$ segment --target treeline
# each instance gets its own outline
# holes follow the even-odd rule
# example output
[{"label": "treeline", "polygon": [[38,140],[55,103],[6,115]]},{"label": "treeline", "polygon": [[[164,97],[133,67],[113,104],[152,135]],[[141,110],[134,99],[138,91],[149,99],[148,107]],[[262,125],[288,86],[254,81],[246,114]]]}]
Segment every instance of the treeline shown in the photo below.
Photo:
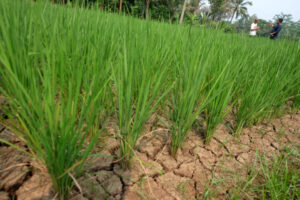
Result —
[{"label": "treeline", "polygon": [[70,3],[77,3],[81,4],[85,6],[94,5],[98,5],[100,9],[102,9],[114,12],[123,12],[140,18],[162,20],[166,21],[170,21],[173,23],[182,23],[190,20],[190,18],[208,18],[216,22],[224,21],[233,21],[234,17],[239,18],[237,17],[248,15],[247,6],[252,5],[251,1],[245,0],[50,0],[51,2],[56,3],[61,3],[65,4]]},{"label": "treeline", "polygon": [[[248,34],[251,24],[258,16],[249,16],[248,7],[252,6],[252,2],[248,0],[49,0],[53,3],[63,3],[61,4],[76,3],[86,7],[93,6],[97,6],[99,9],[111,12],[118,12],[140,18],[163,21],[171,23],[188,24],[196,26],[204,26],[223,30],[225,32],[236,32]],[[280,37],[283,38],[295,39],[300,38],[300,20],[296,22],[292,20],[292,15],[280,13],[274,16],[274,21],[268,21],[260,18],[259,25],[260,28],[258,32],[258,36],[269,36],[270,28],[269,24],[274,22],[280,17],[284,19],[284,27]]]}]

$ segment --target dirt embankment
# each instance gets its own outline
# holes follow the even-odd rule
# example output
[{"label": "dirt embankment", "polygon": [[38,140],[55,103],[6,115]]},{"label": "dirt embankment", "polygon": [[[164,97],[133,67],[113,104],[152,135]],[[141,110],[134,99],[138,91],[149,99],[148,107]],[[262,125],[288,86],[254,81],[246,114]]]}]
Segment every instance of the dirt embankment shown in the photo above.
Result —
[{"label": "dirt embankment", "polygon": [[[121,169],[117,158],[109,157],[94,158],[88,163],[85,175],[77,179],[78,186],[71,192],[70,199],[92,199],[96,200],[107,199],[122,199],[126,200],[145,199],[190,199],[201,198],[213,181],[219,179],[225,180],[221,186],[216,186],[217,192],[214,198],[219,199],[225,199],[235,183],[233,179],[226,179],[227,175],[234,173],[241,177],[248,173],[247,166],[253,165],[257,152],[263,152],[270,157],[278,153],[286,145],[292,146],[298,150],[300,141],[300,111],[295,114],[286,115],[281,118],[249,128],[243,130],[239,138],[233,137],[225,126],[220,126],[210,144],[206,146],[197,131],[190,132],[183,148],[179,150],[176,159],[170,156],[168,147],[170,140],[168,130],[163,127],[159,127],[152,131],[148,130],[140,139],[131,170],[125,170]],[[0,200],[7,200],[15,197],[19,200],[48,199],[55,197],[49,176],[27,155],[7,145],[0,143]],[[104,142],[108,145],[102,153],[109,155],[119,155],[119,143],[114,137],[114,129],[108,129],[110,136]],[[26,148],[25,144],[19,140],[7,129],[0,127],[0,137],[16,145]]]}]

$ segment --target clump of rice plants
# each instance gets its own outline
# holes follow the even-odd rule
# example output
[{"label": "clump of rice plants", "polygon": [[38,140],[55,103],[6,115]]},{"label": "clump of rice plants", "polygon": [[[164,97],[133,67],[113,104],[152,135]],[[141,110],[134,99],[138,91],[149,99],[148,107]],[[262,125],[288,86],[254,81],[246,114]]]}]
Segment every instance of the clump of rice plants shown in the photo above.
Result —
[{"label": "clump of rice plants", "polygon": [[[186,137],[188,131],[191,129],[192,125],[201,111],[203,110],[205,103],[204,97],[201,105],[196,104],[199,102],[200,94],[201,89],[203,89],[205,83],[204,83],[207,67],[207,63],[204,62],[204,57],[199,54],[200,50],[205,47],[197,47],[199,51],[190,51],[191,46],[190,46],[193,42],[191,38],[189,39],[192,41],[188,41],[188,45],[182,45],[180,51],[178,48],[175,54],[177,59],[175,65],[175,71],[176,81],[173,88],[171,92],[171,98],[169,104],[170,111],[171,129],[171,155],[175,156],[178,150],[182,145]],[[203,63],[202,65],[199,63]]]},{"label": "clump of rice plants", "polygon": [[[141,38],[134,38],[137,40],[142,40],[137,43],[133,40],[127,42],[126,38],[124,39],[122,48],[123,54],[120,54],[120,62],[113,68],[113,77],[116,89],[116,112],[119,128],[119,133],[121,145],[120,149],[121,163],[123,168],[127,168],[130,167],[136,142],[140,135],[144,124],[149,117],[156,109],[163,97],[167,94],[168,90],[163,90],[164,84],[164,79],[166,75],[167,67],[167,51],[158,48],[154,43],[155,37],[151,36]],[[158,54],[151,54],[152,51],[156,51]],[[123,37],[132,37],[128,34]]]},{"label": "clump of rice plants", "polygon": [[[7,113],[11,121],[10,125],[19,137],[23,139],[32,152],[34,158],[41,162],[46,168],[52,179],[53,185],[60,199],[66,199],[73,184],[73,177],[77,177],[94,144],[101,131],[99,129],[95,132],[91,133],[93,127],[98,119],[103,117],[101,110],[105,109],[107,88],[110,76],[106,76],[108,71],[105,65],[99,66],[103,59],[91,59],[99,53],[90,47],[91,43],[87,43],[79,45],[70,45],[75,43],[74,38],[80,40],[87,39],[91,40],[94,35],[81,30],[90,24],[73,26],[66,36],[63,31],[72,18],[81,20],[83,16],[79,14],[75,16],[70,15],[62,10],[55,10],[55,18],[53,8],[46,4],[37,4],[5,1],[1,1],[0,6],[1,12],[0,33],[1,37],[0,48],[0,76],[1,92],[5,97],[9,105]],[[42,10],[49,10],[46,14],[54,14],[51,22],[38,13]],[[25,20],[18,20],[22,14]],[[67,21],[62,20],[67,17]]]},{"label": "clump of rice plants", "polygon": [[235,34],[225,34],[216,30],[182,26],[139,20],[134,18],[107,13],[92,8],[86,9],[75,7],[57,6],[41,1],[34,2],[18,0],[14,1],[2,0],[0,6],[0,80],[1,94],[7,99],[9,106],[6,111],[10,118],[11,125],[18,136],[24,140],[36,158],[44,164],[51,176],[56,190],[62,199],[66,199],[68,192],[72,187],[73,181],[70,175],[76,177],[99,135],[107,117],[116,118],[121,146],[122,167],[129,167],[133,156],[135,144],[142,132],[144,123],[155,110],[165,110],[170,122],[169,130],[171,134],[171,153],[174,157],[177,151],[182,145],[196,118],[203,115],[206,122],[205,141],[209,142],[218,126],[223,120],[230,109],[236,119],[235,124],[236,133],[246,126],[250,126],[274,115],[277,110],[285,106],[287,102],[292,101],[295,108],[299,107],[300,43],[288,41],[269,41],[263,38],[250,38]]},{"label": "clump of rice plants", "polygon": [[[236,119],[235,128],[237,135],[243,127],[251,126],[261,121],[266,118],[270,118],[276,110],[283,106],[293,94],[293,89],[298,87],[294,81],[298,80],[293,75],[299,76],[299,71],[295,71],[297,68],[293,58],[289,60],[285,60],[289,53],[292,53],[288,51],[278,53],[280,49],[276,49],[269,53],[257,51],[261,53],[259,59],[248,58],[249,65],[251,62],[252,69],[245,65],[237,76],[234,100],[236,103],[234,108]],[[276,56],[278,60],[271,57]],[[253,59],[253,62],[249,61]]]},{"label": "clump of rice plants", "polygon": [[218,126],[223,120],[231,109],[231,105],[230,107],[229,102],[231,99],[231,93],[233,88],[234,76],[230,76],[234,73],[229,73],[229,69],[227,71],[228,63],[222,70],[217,77],[214,77],[215,80],[211,80],[207,81],[210,82],[207,87],[207,96],[212,89],[214,91],[214,95],[211,99],[207,104],[205,108],[205,118],[206,122],[205,137],[205,143],[209,143],[213,136]]}]

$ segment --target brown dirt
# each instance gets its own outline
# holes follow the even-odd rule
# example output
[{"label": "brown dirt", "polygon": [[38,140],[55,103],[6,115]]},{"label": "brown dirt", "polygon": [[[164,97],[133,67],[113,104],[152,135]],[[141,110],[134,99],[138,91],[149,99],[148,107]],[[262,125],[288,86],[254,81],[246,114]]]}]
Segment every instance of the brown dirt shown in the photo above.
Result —
[{"label": "brown dirt", "polygon": [[[117,200],[122,199],[126,200],[153,199],[169,200],[178,199],[201,199],[207,188],[216,179],[221,179],[232,173],[242,176],[246,176],[248,166],[253,164],[257,152],[262,152],[270,156],[278,154],[283,147],[288,145],[299,150],[300,138],[300,111],[295,114],[284,116],[259,125],[244,129],[239,137],[233,137],[225,126],[221,125],[209,145],[205,145],[196,131],[191,131],[188,136],[183,147],[179,151],[175,158],[171,157],[169,153],[170,136],[167,129],[160,124],[155,130],[148,124],[144,135],[139,139],[131,170],[122,170],[117,159],[112,157],[96,158],[88,162],[85,175],[77,179],[83,192],[81,195],[77,187],[71,192],[70,199],[75,200],[97,200],[106,199]],[[41,199],[46,200],[55,197],[49,176],[34,167],[32,159],[26,155],[0,142],[0,200],[7,200],[17,196],[17,200]],[[119,142],[114,138],[114,129],[108,129],[109,136],[105,142],[108,146],[101,152],[110,155],[119,155]],[[216,185],[217,193],[214,199],[224,199],[236,182],[232,180],[226,180],[220,187]],[[16,145],[24,145],[9,130],[1,128],[0,137],[5,139]]]}]

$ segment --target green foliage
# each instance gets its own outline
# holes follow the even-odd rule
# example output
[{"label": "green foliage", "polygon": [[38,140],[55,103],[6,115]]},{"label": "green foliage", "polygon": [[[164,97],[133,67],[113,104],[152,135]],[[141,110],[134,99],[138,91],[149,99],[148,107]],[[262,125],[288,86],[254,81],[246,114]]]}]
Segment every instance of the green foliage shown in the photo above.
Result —
[{"label": "green foliage", "polygon": [[229,4],[233,11],[232,13],[233,13],[230,21],[231,23],[234,17],[235,16],[236,16],[236,20],[239,16],[246,17],[248,16],[248,13],[247,6],[252,5],[252,2],[251,1],[243,0],[232,0]]},{"label": "green foliage", "polygon": [[[134,25],[129,28],[137,34],[134,38],[131,36],[132,32],[128,32],[123,35],[120,57],[116,64],[117,66],[113,67],[113,77],[116,88],[116,96],[117,100],[116,107],[116,114],[118,121],[120,131],[121,145],[121,150],[120,154],[122,159],[122,163],[123,167],[129,167],[136,141],[139,138],[143,125],[148,118],[155,110],[166,93],[162,91],[169,87],[164,85],[163,81],[166,75],[169,57],[167,47],[161,47],[156,45],[156,41],[164,38],[157,38],[155,34],[147,34],[153,30],[153,23],[144,29],[136,28]],[[126,21],[130,23],[130,19],[126,19],[125,23],[119,25],[122,26],[127,26]],[[161,52],[156,54],[151,53],[154,51]],[[140,37],[140,35],[144,35],[147,37]],[[164,69],[160,67],[164,65]]]},{"label": "green foliage", "polygon": [[[282,26],[283,26],[282,30],[279,35],[279,38],[284,39],[299,40],[300,36],[300,21],[296,22],[292,20],[292,16],[288,14],[284,14],[282,13],[274,16],[274,21],[268,21],[263,19],[259,19],[258,26],[259,26],[259,30],[257,31],[257,35],[259,36],[268,37],[271,30],[270,24],[272,23],[276,23],[277,19],[282,18],[284,19]],[[249,34],[251,25],[257,17],[255,15],[248,18],[242,18],[235,22],[234,24],[237,30],[237,32],[242,32],[248,34]]]},{"label": "green foliage", "polygon": [[[298,82],[295,76],[299,76],[299,72],[297,72],[299,56],[289,56],[291,55],[289,50],[293,51],[294,47],[284,52],[277,53],[278,49],[285,48],[286,42],[282,42],[275,48],[269,51],[269,57],[262,58],[258,56],[258,54],[253,57],[251,55],[247,55],[248,63],[251,68],[243,68],[241,73],[237,78],[239,85],[236,87],[244,88],[242,89],[235,88],[236,95],[234,98],[236,102],[235,108],[236,122],[236,129],[237,134],[241,128],[246,126],[250,126],[260,121],[265,118],[271,117],[274,111],[285,104],[289,97],[293,96],[294,88],[298,88]],[[257,49],[256,53],[260,53],[260,49]],[[287,57],[289,59],[284,61]],[[287,79],[286,77],[291,77]]]},{"label": "green foliage", "polygon": [[111,117],[117,121],[116,131],[120,138],[122,165],[128,168],[137,141],[149,116],[157,109],[165,112],[159,113],[168,119],[171,136],[171,152],[174,156],[182,144],[196,119],[205,120],[205,141],[209,142],[218,126],[231,110],[236,119],[235,124],[237,132],[243,127],[249,126],[273,115],[276,110],[286,106],[286,102],[293,101],[295,109],[299,108],[300,82],[300,43],[285,40],[276,42],[263,38],[251,38],[236,34],[225,34],[217,29],[230,24],[212,22],[214,29],[195,26],[177,26],[172,24],[141,20],[131,17],[99,11],[99,7],[82,8],[41,2],[1,0],[0,5],[0,78],[1,93],[8,101],[9,106],[6,111],[18,136],[24,140],[36,158],[46,166],[56,189],[61,199],[65,199],[73,184],[70,173],[76,178],[79,173],[100,132],[98,127],[104,127],[106,118]]},{"label": "green foliage", "polygon": [[[208,63],[205,63],[205,65],[200,67],[200,63],[204,62],[205,57],[199,53],[207,51],[206,47],[201,46],[196,43],[200,40],[184,37],[189,40],[187,41],[187,45],[182,45],[182,48],[176,50],[175,55],[178,59],[178,61],[174,63],[176,82],[171,94],[171,99],[169,107],[171,112],[170,119],[172,123],[171,128],[172,137],[171,144],[171,154],[175,156],[179,147],[181,147],[182,143],[183,143],[188,131],[191,129],[192,125],[202,110],[203,110],[204,104],[206,100],[203,100],[203,105],[196,105],[200,97],[200,92],[204,85],[206,70]],[[196,51],[191,47],[195,45],[198,50]]]},{"label": "green foliage", "polygon": [[289,150],[289,152],[284,152],[277,156],[274,155],[271,161],[264,155],[258,155],[257,160],[254,164],[250,171],[246,180],[242,182],[234,188],[232,193],[229,198],[235,200],[245,198],[249,199],[276,200],[280,199],[284,200],[291,199],[300,199],[299,184],[299,178],[300,174],[299,165],[299,152],[296,152]]},{"label": "green foliage", "polygon": [[[223,65],[218,65],[218,61],[216,61],[214,69],[216,71],[210,71],[210,75],[207,80],[208,84],[206,94],[211,96],[211,90],[214,93],[212,99],[207,104],[205,111],[206,128],[205,133],[205,143],[209,143],[213,136],[218,126],[224,119],[228,113],[231,109],[231,105],[229,105],[229,101],[231,100],[232,90],[237,70],[234,70],[233,73],[228,69],[229,65],[221,66]],[[211,81],[211,77],[214,77]]]},{"label": "green foliage", "polygon": [[[109,40],[108,32],[100,33],[106,38],[99,38],[99,30],[92,25],[95,21],[86,20],[91,14],[78,10],[75,16],[73,10],[55,8],[48,4],[1,1],[0,6],[1,13],[0,32],[0,60],[1,64],[0,73],[1,92],[8,101],[9,107],[6,111],[9,117],[13,121],[10,125],[17,135],[24,140],[36,159],[45,165],[51,177],[55,189],[59,194],[60,199],[66,199],[73,182],[70,174],[76,177],[82,171],[82,167],[99,135],[99,124],[104,125],[105,116],[110,107],[110,96],[108,92],[109,70],[107,63],[111,62],[113,56],[112,52],[106,52],[100,49],[105,48],[109,49],[112,45]],[[82,41],[94,41],[96,40],[103,45],[99,46],[91,42],[82,43]],[[85,23],[72,23],[75,21],[85,21]]]},{"label": "green foliage", "polygon": [[220,21],[224,16],[226,8],[226,0],[209,0],[211,12],[210,14],[211,14],[213,20],[216,21]]}]

